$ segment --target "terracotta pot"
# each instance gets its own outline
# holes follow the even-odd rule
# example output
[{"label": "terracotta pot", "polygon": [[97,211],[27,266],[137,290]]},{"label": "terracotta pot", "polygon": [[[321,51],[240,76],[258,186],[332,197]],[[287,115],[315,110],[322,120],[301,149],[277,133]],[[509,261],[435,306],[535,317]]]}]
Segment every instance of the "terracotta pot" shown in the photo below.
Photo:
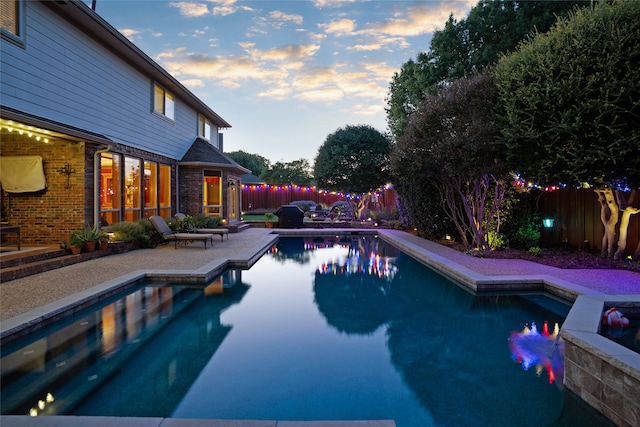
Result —
[{"label": "terracotta pot", "polygon": [[71,253],[74,254],[79,254],[81,252],[82,248],[83,247],[75,246],[70,246]]},{"label": "terracotta pot", "polygon": [[91,252],[95,251],[96,243],[98,242],[92,241],[88,241],[87,243],[86,241],[83,248],[85,252]]},{"label": "terracotta pot", "polygon": [[102,250],[106,250],[108,248],[109,244],[110,243],[106,240],[101,240],[99,243],[99,249]]}]

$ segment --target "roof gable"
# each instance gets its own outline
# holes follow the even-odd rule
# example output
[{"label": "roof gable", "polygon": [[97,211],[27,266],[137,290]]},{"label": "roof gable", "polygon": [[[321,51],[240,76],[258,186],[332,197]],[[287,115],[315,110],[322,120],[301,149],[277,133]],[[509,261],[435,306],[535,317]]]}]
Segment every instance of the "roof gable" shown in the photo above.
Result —
[{"label": "roof gable", "polygon": [[220,167],[224,167],[236,169],[242,173],[247,173],[251,171],[243,167],[225,155],[206,140],[200,137],[197,137],[189,149],[180,161],[181,164],[188,163],[208,164]]}]

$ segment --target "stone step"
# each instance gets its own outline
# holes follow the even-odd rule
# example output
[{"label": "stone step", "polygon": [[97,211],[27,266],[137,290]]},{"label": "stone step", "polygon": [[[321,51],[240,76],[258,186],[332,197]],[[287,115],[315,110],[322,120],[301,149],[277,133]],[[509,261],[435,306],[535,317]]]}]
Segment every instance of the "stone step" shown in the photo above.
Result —
[{"label": "stone step", "polygon": [[17,258],[4,260],[0,262],[0,283],[2,283],[17,279],[52,270],[62,267],[93,259],[109,255],[113,252],[107,249],[73,255],[67,250],[60,250],[52,251],[42,254],[27,255]]}]

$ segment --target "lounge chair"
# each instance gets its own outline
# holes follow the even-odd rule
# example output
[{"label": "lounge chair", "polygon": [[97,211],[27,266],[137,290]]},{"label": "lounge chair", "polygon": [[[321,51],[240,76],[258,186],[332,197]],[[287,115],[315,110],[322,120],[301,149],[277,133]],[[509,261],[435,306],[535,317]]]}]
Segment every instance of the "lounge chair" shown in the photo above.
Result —
[{"label": "lounge chair", "polygon": [[[193,230],[198,233],[221,235],[220,236],[223,242],[225,235],[228,241],[228,233],[229,233],[228,229],[220,227],[222,228],[197,228]],[[181,220],[185,219],[186,215],[182,213],[176,213],[174,216],[176,219]]]},{"label": "lounge chair", "polygon": [[179,243],[187,244],[194,241],[203,241],[205,249],[207,248],[207,242],[210,241],[213,247],[213,234],[181,233],[174,233],[163,218],[157,215],[149,218],[149,220],[156,230],[164,240],[175,242],[175,247],[176,249]]}]

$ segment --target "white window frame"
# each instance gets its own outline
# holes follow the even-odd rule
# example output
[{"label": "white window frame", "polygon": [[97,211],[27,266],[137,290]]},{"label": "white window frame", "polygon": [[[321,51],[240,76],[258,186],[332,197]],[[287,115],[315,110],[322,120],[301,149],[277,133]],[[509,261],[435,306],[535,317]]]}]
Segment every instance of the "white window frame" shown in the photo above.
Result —
[{"label": "white window frame", "polygon": [[[171,93],[166,90],[163,86],[155,82],[152,89],[152,104],[153,112],[166,118],[174,122],[175,110],[175,96]],[[158,99],[159,95],[163,98]]]},{"label": "white window frame", "polygon": [[199,115],[198,126],[198,136],[203,138],[209,141],[211,141],[211,121],[202,115]]}]

